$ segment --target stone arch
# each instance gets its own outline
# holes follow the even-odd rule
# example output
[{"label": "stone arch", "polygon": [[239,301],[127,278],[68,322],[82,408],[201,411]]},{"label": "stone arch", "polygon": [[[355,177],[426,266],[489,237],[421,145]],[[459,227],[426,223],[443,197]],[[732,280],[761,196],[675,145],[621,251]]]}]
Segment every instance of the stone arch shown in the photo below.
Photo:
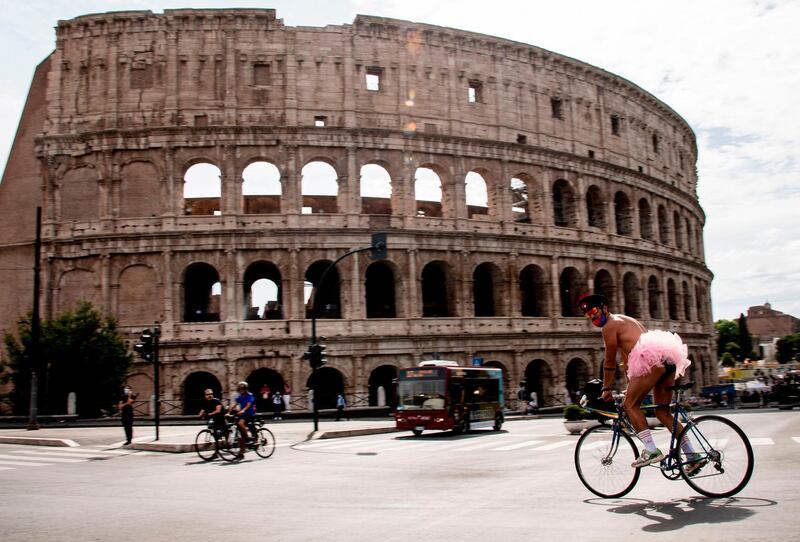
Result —
[{"label": "stone arch", "polygon": [[562,271],[559,281],[559,288],[561,304],[561,316],[568,317],[583,317],[577,305],[579,297],[587,291],[585,280],[580,272],[574,267],[567,267]]},{"label": "stone arch", "polygon": [[366,314],[367,318],[397,318],[396,293],[396,284],[395,273],[392,265],[384,261],[375,261],[368,266],[365,273],[365,288]]},{"label": "stone arch", "polygon": [[362,214],[369,214],[392,215],[392,198],[393,186],[392,179],[387,169],[382,165],[375,163],[366,163],[361,167],[360,174],[360,187],[361,209]]},{"label": "stone arch", "polygon": [[662,318],[661,304],[661,293],[657,276],[651,275],[648,280],[648,305],[650,318],[654,319],[658,319]]},{"label": "stone arch", "polygon": [[705,289],[699,285],[695,285],[695,301],[696,307],[697,321],[702,323],[706,323],[705,313],[703,300],[705,295]]},{"label": "stone arch", "polygon": [[692,321],[692,305],[691,292],[688,281],[683,281],[682,284],[683,310],[685,319],[688,321]]},{"label": "stone arch", "polygon": [[92,270],[80,268],[75,268],[64,272],[61,276],[59,281],[58,304],[59,313],[74,309],[80,301],[85,301],[91,303],[95,308],[104,309],[100,304],[100,296],[99,285]]},{"label": "stone arch", "polygon": [[[398,369],[394,365],[384,364],[377,367],[371,371],[368,381],[368,404],[371,406],[387,406],[391,409],[395,408],[397,404],[397,396],[395,386],[395,382],[398,375]],[[378,404],[379,395],[378,390],[381,386],[384,390],[385,396],[385,405]]]},{"label": "stone arch", "polygon": [[562,227],[571,227],[573,228],[577,226],[576,199],[575,191],[570,183],[564,179],[558,179],[553,183],[552,192],[554,225]]},{"label": "stone arch", "polygon": [[440,173],[432,166],[420,166],[415,170],[414,179],[414,194],[416,205],[416,216],[423,217],[443,217],[444,195],[444,188]]},{"label": "stone arch", "polygon": [[263,261],[257,261],[249,265],[244,274],[243,283],[244,319],[248,320],[263,319],[283,319],[283,286],[281,273],[277,266],[271,262]]},{"label": "stone arch", "polygon": [[550,366],[545,360],[539,359],[534,359],[528,363],[524,371],[525,379],[525,384],[524,389],[527,400],[530,400],[532,391],[537,394],[537,400],[540,408],[560,404],[556,394],[554,374]]},{"label": "stone arch", "polygon": [[277,370],[265,367],[254,369],[246,378],[250,391],[254,394],[256,408],[258,412],[273,412],[272,397],[276,391],[283,393],[285,389],[285,381],[283,377]]},{"label": "stone arch", "polygon": [[531,223],[531,205],[530,198],[531,190],[529,182],[526,176],[519,175],[511,178],[509,188],[511,195],[511,209],[513,218],[515,222],[526,223]]},{"label": "stone arch", "polygon": [[632,272],[626,272],[623,278],[624,302],[624,314],[636,318],[642,318],[641,293],[641,287],[638,277]]},{"label": "stone arch", "polygon": [[548,283],[546,275],[544,271],[540,266],[533,264],[529,264],[520,271],[519,282],[521,301],[521,310],[522,316],[531,317],[542,317],[547,315],[549,311],[547,306],[548,292]]},{"label": "stone arch", "polygon": [[338,212],[338,203],[339,187],[337,170],[327,161],[316,159],[305,164],[301,171],[302,214],[318,214],[322,213],[333,214]]},{"label": "stone arch", "polygon": [[221,169],[210,162],[205,161],[195,163],[188,167],[184,175],[183,196],[185,215],[200,216],[221,215],[221,196],[222,192]]},{"label": "stone arch", "polygon": [[150,325],[154,320],[163,321],[163,307],[161,299],[161,286],[158,282],[155,270],[145,264],[135,264],[127,267],[121,271],[118,281],[119,285],[117,296],[117,320],[121,326]]},{"label": "stone arch", "polygon": [[183,322],[199,322],[220,321],[221,311],[220,301],[222,296],[220,279],[217,270],[211,265],[204,262],[196,262],[188,266],[184,271],[183,284],[183,297],[184,305]]},{"label": "stone arch", "polygon": [[473,271],[473,298],[474,316],[479,317],[503,316],[502,278],[502,274],[498,266],[491,262],[484,262],[475,267]]},{"label": "stone arch", "polygon": [[472,170],[466,174],[464,181],[465,189],[465,203],[467,207],[468,218],[473,218],[476,216],[484,216],[489,215],[490,202],[490,196],[489,185],[481,172],[477,170]]},{"label": "stone arch", "polygon": [[306,299],[306,318],[310,318],[315,304],[317,311],[316,318],[325,319],[341,319],[341,281],[339,273],[336,267],[331,268],[326,277],[322,289],[318,289],[323,274],[330,264],[330,260],[318,260],[310,265],[305,272],[305,280],[308,297],[312,288],[319,300],[315,301],[311,296]]},{"label": "stone arch", "polygon": [[615,193],[614,201],[615,221],[617,235],[626,236],[631,236],[633,233],[633,210],[628,197],[622,190]]},{"label": "stone arch", "polygon": [[683,221],[679,212],[677,210],[673,212],[673,219],[675,238],[675,246],[681,250],[684,246],[684,242]]},{"label": "stone arch", "polygon": [[616,310],[616,297],[617,293],[615,284],[610,272],[605,269],[599,269],[595,275],[594,280],[594,293],[605,296],[609,301],[609,306]]},{"label": "stone arch", "polygon": [[652,210],[650,204],[646,198],[640,198],[638,205],[639,218],[640,234],[643,239],[649,240],[653,240],[654,236],[653,229],[653,221]]},{"label": "stone arch", "polygon": [[135,160],[122,165],[120,172],[119,213],[120,218],[137,217],[153,217],[163,213],[163,200],[160,196],[161,192],[159,174],[157,168],[152,162],[143,160]]},{"label": "stone arch", "polygon": [[99,186],[100,182],[99,173],[94,166],[86,164],[72,168],[65,172],[61,179],[59,191],[60,198],[61,220],[66,221],[84,221],[95,220],[99,218],[99,212],[98,203],[100,199]]},{"label": "stone arch", "polygon": [[670,228],[667,215],[667,211],[664,205],[659,205],[657,210],[659,231],[659,240],[661,244],[665,245],[669,244]]},{"label": "stone arch", "polygon": [[204,399],[203,393],[205,389],[211,389],[214,393],[214,397],[222,400],[222,386],[218,378],[212,373],[205,371],[196,371],[187,375],[183,383],[183,415],[196,416],[202,408],[202,403]]},{"label": "stone arch", "polygon": [[[524,205],[527,209],[527,220],[517,217],[516,222],[538,223],[542,223],[544,214],[541,183],[532,175],[526,172],[519,172],[512,176],[511,183],[512,199],[513,205]],[[521,213],[513,209],[515,217]]]},{"label": "stone arch", "polygon": [[578,402],[580,398],[579,390],[583,390],[587,382],[594,377],[588,363],[579,357],[574,357],[568,363],[565,372],[565,382],[567,390],[573,402]]},{"label": "stone arch", "polygon": [[441,261],[432,261],[425,265],[421,273],[421,285],[423,306],[422,317],[446,317],[453,316],[452,297],[452,290],[449,265],[445,262]]},{"label": "stone arch", "polygon": [[311,373],[307,380],[306,386],[310,389],[315,389],[315,399],[318,409],[331,409],[336,408],[336,398],[339,393],[343,394],[345,389],[345,382],[343,374],[337,369],[329,366],[324,366],[319,369]]},{"label": "stone arch", "polygon": [[586,196],[587,218],[587,226],[604,230],[606,226],[606,203],[601,189],[597,185],[592,185],[587,189]]},{"label": "stone arch", "polygon": [[667,282],[667,289],[668,311],[670,320],[679,320],[678,305],[678,295],[675,281],[671,277]]},{"label": "stone arch", "polygon": [[281,212],[281,200],[282,190],[281,173],[278,167],[270,161],[256,160],[249,163],[242,172],[242,186],[243,210],[244,214],[276,214]]}]

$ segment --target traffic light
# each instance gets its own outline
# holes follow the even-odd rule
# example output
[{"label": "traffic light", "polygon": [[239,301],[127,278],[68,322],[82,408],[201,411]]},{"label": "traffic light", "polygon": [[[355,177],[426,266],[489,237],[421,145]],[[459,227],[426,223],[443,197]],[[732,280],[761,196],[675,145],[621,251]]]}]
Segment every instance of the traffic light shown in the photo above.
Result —
[{"label": "traffic light", "polygon": [[[316,369],[326,364],[327,363],[327,359],[325,351],[326,349],[326,345],[317,343],[311,343],[309,346],[309,350],[303,354],[303,359],[308,360],[312,369]],[[324,340],[324,336],[320,338]]]},{"label": "traffic light", "polygon": [[387,233],[372,233],[371,256],[373,260],[381,260],[387,257]]},{"label": "traffic light", "polygon": [[153,333],[150,329],[146,329],[141,332],[139,342],[133,345],[134,351],[138,353],[142,359],[152,362],[154,359],[154,338]]}]

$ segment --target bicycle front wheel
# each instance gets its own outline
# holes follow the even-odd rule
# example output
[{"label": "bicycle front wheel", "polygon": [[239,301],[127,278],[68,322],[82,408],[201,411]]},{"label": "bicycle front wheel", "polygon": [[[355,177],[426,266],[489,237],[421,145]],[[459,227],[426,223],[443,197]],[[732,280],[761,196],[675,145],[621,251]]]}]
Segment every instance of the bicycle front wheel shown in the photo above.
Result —
[{"label": "bicycle front wheel", "polygon": [[198,456],[205,461],[212,461],[216,455],[216,450],[213,433],[208,429],[203,429],[197,435],[195,441],[195,450]]},{"label": "bicycle front wheel", "polygon": [[231,427],[225,436],[219,439],[216,447],[218,455],[224,460],[230,462],[237,460],[240,452],[239,439],[240,441],[240,433],[237,427]]},{"label": "bicycle front wheel", "polygon": [[255,451],[261,458],[269,458],[274,452],[276,442],[274,436],[270,430],[266,428],[261,428],[258,432],[258,437]]},{"label": "bicycle front wheel", "polygon": [[596,495],[605,498],[614,498],[626,495],[636,484],[640,475],[640,469],[631,468],[631,463],[637,458],[637,451],[633,441],[628,434],[620,431],[616,439],[613,427],[605,426],[596,426],[584,432],[576,445],[574,457],[576,469],[579,477],[584,486]]},{"label": "bicycle front wheel", "polygon": [[703,495],[714,498],[731,496],[742,490],[748,482],[752,474],[754,466],[754,458],[751,444],[742,430],[734,422],[719,416],[709,415],[696,418],[693,425],[686,425],[679,438],[681,444],[686,438],[693,451],[693,455],[687,454],[682,445],[680,455],[681,463],[680,468],[682,476],[689,486]]}]

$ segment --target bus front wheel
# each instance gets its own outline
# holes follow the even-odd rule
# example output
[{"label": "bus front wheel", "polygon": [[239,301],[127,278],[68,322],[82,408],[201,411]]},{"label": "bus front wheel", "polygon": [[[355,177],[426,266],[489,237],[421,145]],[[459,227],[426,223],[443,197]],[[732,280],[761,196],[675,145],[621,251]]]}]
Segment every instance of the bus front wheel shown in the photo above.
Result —
[{"label": "bus front wheel", "polygon": [[413,429],[412,432],[415,436],[419,436],[422,435],[423,431],[424,430],[417,429]]},{"label": "bus front wheel", "polygon": [[496,413],[495,422],[493,429],[494,431],[498,431],[501,429],[504,422],[504,416],[502,412],[498,412]]},{"label": "bus front wheel", "polygon": [[470,425],[468,417],[465,415],[454,429],[455,433],[460,434],[464,434],[468,433],[470,429]]}]

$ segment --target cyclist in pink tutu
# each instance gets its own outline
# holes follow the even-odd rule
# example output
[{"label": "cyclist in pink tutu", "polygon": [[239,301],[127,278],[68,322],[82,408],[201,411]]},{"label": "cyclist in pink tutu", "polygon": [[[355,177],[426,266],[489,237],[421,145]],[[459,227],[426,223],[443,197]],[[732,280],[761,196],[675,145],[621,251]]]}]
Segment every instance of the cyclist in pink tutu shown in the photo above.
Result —
[{"label": "cyclist in pink tutu", "polygon": [[[648,330],[637,320],[628,316],[611,313],[608,308],[608,298],[598,294],[587,294],[579,299],[579,309],[597,327],[601,328],[605,347],[602,400],[611,401],[618,351],[620,355],[620,364],[628,379],[628,384],[624,404],[625,412],[645,447],[640,456],[633,462],[632,467],[639,468],[662,460],[665,455],[656,447],[640,404],[652,389],[656,416],[666,428],[671,427],[673,419],[668,408],[672,393],[666,389],[673,385],[676,378],[682,376],[691,362],[687,359],[688,349],[677,334],[668,331]],[[694,454],[689,441],[681,444],[687,454]],[[693,470],[699,470],[703,465],[699,462],[692,464]],[[682,429],[680,423],[677,428],[678,434]]]}]

